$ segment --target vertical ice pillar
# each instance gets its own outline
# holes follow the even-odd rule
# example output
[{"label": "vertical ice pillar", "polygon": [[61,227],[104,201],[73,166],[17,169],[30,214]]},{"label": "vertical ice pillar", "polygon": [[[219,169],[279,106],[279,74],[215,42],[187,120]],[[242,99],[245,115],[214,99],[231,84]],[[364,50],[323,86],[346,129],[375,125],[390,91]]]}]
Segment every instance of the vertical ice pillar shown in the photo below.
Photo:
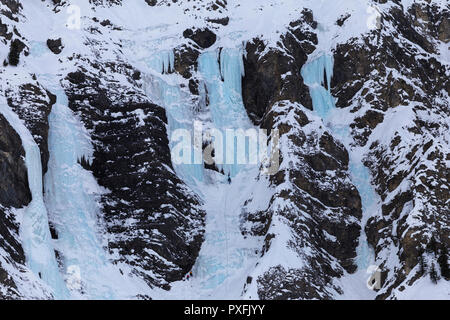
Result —
[{"label": "vertical ice pillar", "polygon": [[307,64],[302,69],[301,74],[304,80],[305,84],[309,86],[314,110],[321,118],[326,119],[329,115],[330,111],[335,108],[335,103],[334,98],[331,94],[331,80],[333,73],[333,57],[326,55],[322,55],[322,56]]},{"label": "vertical ice pillar", "polygon": [[[224,170],[224,181],[230,175],[233,179],[234,184],[230,185],[226,182],[218,185],[216,191],[209,191],[207,205],[208,212],[206,233],[204,242],[194,269],[200,280],[201,288],[210,294],[214,292],[214,296],[227,297],[232,291],[237,297],[240,293],[241,287],[236,289],[236,282],[240,286],[245,279],[248,266],[253,266],[255,251],[243,237],[240,228],[240,214],[241,210],[237,194],[233,194],[233,190],[240,188],[244,185],[242,181],[248,182],[244,176],[235,177],[239,172],[244,171],[247,164],[258,168],[258,163],[249,164],[249,149],[256,153],[249,145],[251,138],[257,150],[258,133],[249,120],[242,98],[243,55],[241,49],[231,48],[226,48],[219,50],[207,51],[200,55],[198,62],[199,71],[205,87],[204,94],[208,96],[202,100],[209,102],[207,108],[210,118],[210,128],[219,133],[215,138],[221,141],[214,140],[214,146],[216,154],[222,151],[221,163],[215,163],[219,170]],[[260,244],[250,243],[256,247]]]},{"label": "vertical ice pillar", "polygon": [[67,282],[74,297],[81,297],[82,294],[91,299],[114,299],[114,293],[111,288],[112,283],[103,278],[109,262],[101,242],[98,221],[99,208],[95,196],[99,188],[94,177],[79,164],[79,160],[84,159],[90,161],[93,151],[88,135],[85,131],[68,106],[68,100],[62,88],[57,83],[49,88],[58,98],[49,116],[49,149],[50,155],[48,172],[45,177],[46,202],[49,212],[51,221],[57,233],[56,247],[62,252],[62,261],[66,274]]},{"label": "vertical ice pillar", "polygon": [[[244,106],[242,96],[242,77],[244,73],[243,58],[242,48],[224,48],[219,51],[209,51],[204,53],[199,57],[198,66],[206,88],[207,101],[209,101],[209,108],[213,125],[217,129],[221,131],[223,138],[223,145],[224,163],[220,164],[216,164],[219,169],[223,169],[225,175],[235,176],[242,168],[244,164],[239,159],[248,158],[249,146],[250,141],[257,143],[251,134],[247,135],[247,130],[254,129],[249,119]],[[245,138],[245,141],[237,139],[236,134]]]},{"label": "vertical ice pillar", "polygon": [[168,51],[163,51],[153,54],[152,54],[151,58],[148,59],[147,64],[150,68],[162,74],[167,74],[171,72],[173,70],[175,57],[174,55],[174,51],[172,50],[166,50]]},{"label": "vertical ice pillar", "polygon": [[210,105],[210,110],[214,124],[218,129],[231,128],[250,128],[251,126],[242,99],[242,77],[244,73],[242,49],[233,49],[225,48],[219,51],[209,51],[202,54],[199,58],[198,64],[200,73],[206,86]]},{"label": "vertical ice pillar", "polygon": [[51,237],[47,212],[43,197],[42,170],[40,150],[28,129],[27,129],[19,118],[9,107],[4,101],[0,101],[0,111],[15,130],[20,135],[25,152],[25,162],[27,167],[29,187],[32,195],[32,202],[25,208],[20,228],[20,234],[27,264],[34,274],[42,279],[51,289],[55,299],[61,299],[68,298],[68,291],[64,281],[60,273],[56,259]]},{"label": "vertical ice pillar", "polygon": [[[238,155],[248,153],[249,141],[254,135],[247,136],[244,143],[233,135],[239,130],[245,131],[253,128],[245,110],[242,98],[242,77],[244,72],[242,48],[225,48],[218,51],[208,51],[201,54],[198,61],[199,72],[203,79],[207,98],[210,116],[212,123],[212,129],[217,129],[222,134],[223,156],[223,163],[215,163],[219,170],[223,170],[225,175],[235,176],[242,168]],[[152,55],[147,61],[147,65],[156,75],[150,75],[147,85],[147,94],[151,99],[165,108],[168,120],[168,132],[169,138],[176,137],[178,140],[170,139],[170,147],[172,151],[172,159],[177,158],[178,161],[173,161],[176,170],[183,179],[190,184],[203,180],[202,146],[199,145],[198,139],[194,125],[194,121],[198,115],[196,115],[191,101],[179,87],[178,83],[174,79],[175,75],[169,74],[172,70],[174,63],[173,51],[164,51]],[[191,137],[181,138],[189,133]]]},{"label": "vertical ice pillar", "polygon": [[168,121],[168,129],[169,145],[172,152],[180,152],[176,154],[172,154],[172,159],[176,158],[180,161],[173,161],[174,166],[176,171],[184,180],[192,186],[197,182],[203,180],[203,164],[198,155],[201,157],[201,146],[193,145],[196,141],[194,123],[194,108],[188,96],[181,90],[177,81],[173,81],[176,76],[168,73],[172,72],[174,64],[174,55],[173,50],[153,54],[146,61],[148,66],[154,73],[149,75],[146,92],[151,99],[165,108]]}]

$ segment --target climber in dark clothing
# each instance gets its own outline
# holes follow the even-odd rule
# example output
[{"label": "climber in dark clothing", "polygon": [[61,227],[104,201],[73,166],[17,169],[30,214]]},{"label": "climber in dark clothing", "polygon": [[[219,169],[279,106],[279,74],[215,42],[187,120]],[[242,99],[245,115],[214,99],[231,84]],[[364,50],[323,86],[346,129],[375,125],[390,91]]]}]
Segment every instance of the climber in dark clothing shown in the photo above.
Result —
[{"label": "climber in dark clothing", "polygon": [[228,178],[228,183],[231,184],[231,178],[229,173]]}]

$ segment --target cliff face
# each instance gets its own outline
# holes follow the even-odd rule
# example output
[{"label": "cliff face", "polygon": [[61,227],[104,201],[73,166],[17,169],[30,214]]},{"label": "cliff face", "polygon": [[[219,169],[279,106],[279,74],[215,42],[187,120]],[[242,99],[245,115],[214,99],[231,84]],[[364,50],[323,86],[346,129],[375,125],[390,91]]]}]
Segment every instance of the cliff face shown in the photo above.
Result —
[{"label": "cliff face", "polygon": [[[449,6],[443,1],[336,1],[324,4],[316,1],[215,1],[148,1],[92,0],[81,4],[66,0],[26,1],[0,0],[0,96],[0,294],[0,298],[183,298],[182,278],[194,269],[193,297],[271,299],[387,299],[420,298],[416,290],[444,297],[450,291],[448,281],[450,147],[449,142]],[[265,176],[264,165],[246,167],[217,163],[177,164],[173,134],[193,128],[194,121],[200,121],[206,129],[265,129],[270,134],[267,143],[273,146],[279,137],[279,168]],[[64,289],[34,267],[29,249],[40,244],[53,253]],[[33,241],[27,235],[26,213],[34,194],[45,200],[41,209],[46,232],[34,231]],[[61,144],[73,141],[59,152],[51,132],[64,124],[50,121],[55,110],[65,110],[67,128],[77,127],[79,136],[68,130]],[[27,172],[33,159],[41,164],[43,187],[36,191]],[[381,269],[381,282],[375,291],[365,288],[370,265]],[[24,138],[30,136],[39,150],[39,159],[26,154]],[[78,197],[50,199],[60,185],[69,188]],[[75,256],[84,243],[100,243],[94,253]],[[75,164],[56,166],[74,156]],[[77,207],[76,199],[95,204]],[[12,114],[19,119],[19,125],[6,116]],[[107,284],[109,278],[114,278],[115,286]]]},{"label": "cliff face", "polygon": [[[356,269],[354,262],[360,232],[361,200],[357,190],[349,178],[349,156],[345,147],[337,141],[312,113],[313,105],[308,88],[299,72],[318,43],[316,34],[318,25],[311,10],[305,9],[298,20],[291,22],[287,33],[281,36],[276,47],[267,49],[261,39],[255,39],[247,44],[246,69],[244,80],[244,100],[250,117],[267,129],[280,131],[281,169],[269,179],[275,191],[266,212],[246,212],[245,216],[251,223],[250,230],[265,238],[261,265],[265,265],[254,273],[246,295],[266,299],[331,299],[337,293],[343,293],[342,288],[333,283],[333,279],[343,277],[345,270],[353,273]],[[274,255],[299,257],[286,265],[274,259]],[[257,217],[265,216],[262,227]]]},{"label": "cliff face", "polygon": [[26,169],[23,159],[24,152],[21,146],[20,136],[13,130],[3,116],[0,119],[1,136],[0,134],[0,165],[2,178],[0,208],[1,217],[0,222],[0,241],[2,249],[2,259],[0,263],[0,298],[5,299],[19,298],[20,294],[17,290],[17,286],[8,271],[9,267],[14,266],[14,264],[24,264],[25,260],[24,254],[18,236],[18,226],[10,208],[26,205],[30,202],[31,196],[28,189],[28,185]]},{"label": "cliff face", "polygon": [[[63,103],[64,97],[60,92],[49,92],[59,87],[60,82],[68,100],[68,106],[88,132],[93,149],[92,158],[78,158],[79,164],[87,171],[91,172],[104,192],[97,196],[102,215],[96,218],[103,243],[112,263],[126,265],[127,271],[144,280],[150,288],[156,286],[168,289],[170,282],[180,280],[192,267],[198,254],[203,236],[205,214],[201,207],[201,201],[177,176],[172,166],[166,128],[167,122],[165,110],[145,97],[140,72],[119,58],[120,46],[115,47],[106,41],[94,41],[84,44],[90,52],[81,55],[74,51],[69,53],[70,44],[50,33],[44,35],[50,41],[45,41],[20,35],[28,32],[26,15],[20,2],[2,2],[5,6],[4,44],[10,50],[2,71],[2,88],[9,107],[22,121],[40,147],[43,173],[46,174],[49,157],[48,135],[49,131],[49,115],[53,105]],[[5,209],[2,224],[2,238],[5,251],[17,264],[26,265],[26,258],[21,248],[18,224],[9,208],[26,206],[31,199],[23,160],[25,156],[24,152],[20,153],[20,141],[4,119],[1,135],[6,139],[1,149],[4,155],[4,187],[2,191],[2,204]],[[5,295],[12,298],[33,296],[34,292],[19,292],[7,271],[2,272],[2,281],[7,289]],[[65,11],[67,2],[49,2],[34,7],[51,16],[56,12]],[[41,57],[47,49],[52,66],[30,67],[27,58]],[[60,220],[49,211],[50,228],[53,240],[58,243],[64,229],[51,222]],[[94,18],[86,34],[94,37],[100,33],[94,26],[109,30],[113,27],[106,23],[101,23]],[[66,273],[69,266],[65,254],[55,247],[55,253],[61,272]],[[72,72],[63,71],[56,76],[52,75],[52,69],[67,68],[65,61],[73,68]],[[98,54],[103,50],[117,51],[117,56],[109,59]],[[98,6],[115,3],[93,3],[92,11]],[[14,45],[14,38],[20,39],[20,46]],[[117,85],[117,79],[123,77],[125,81]],[[144,289],[140,296],[148,296]],[[17,154],[10,154],[15,147]]]},{"label": "cliff face", "polygon": [[[175,173],[171,163],[168,137],[166,129],[167,119],[164,109],[152,103],[143,93],[141,79],[132,79],[138,75],[130,66],[109,62],[100,61],[89,65],[90,70],[81,69],[68,75],[64,82],[64,87],[69,100],[69,106],[81,119],[91,136],[94,146],[93,163],[84,163],[85,168],[92,171],[100,186],[105,188],[109,191],[101,197],[101,204],[109,238],[108,249],[115,254],[117,260],[129,263],[149,284],[169,288],[169,283],[180,279],[192,268],[201,245],[203,237],[205,214],[201,208],[200,198],[188,189]],[[127,77],[128,83],[117,85],[113,78],[123,74]],[[96,77],[97,72],[105,75],[102,80],[109,82],[105,88]]]},{"label": "cliff face", "polygon": [[[448,6],[438,3],[417,2],[408,7],[399,3],[388,7],[383,11],[381,28],[369,35],[337,46],[335,52],[335,66],[332,87],[333,94],[338,98],[337,107],[350,108],[355,117],[351,125],[355,144],[367,147],[365,163],[371,170],[374,185],[381,198],[381,211],[370,219],[366,228],[371,245],[375,248],[377,260],[385,270],[385,283],[379,294],[379,298],[400,297],[405,289],[428,274],[434,267],[443,279],[448,279],[448,272],[434,265],[449,245],[448,210],[449,158],[448,135],[449,120],[448,97],[450,92],[448,79],[449,67],[444,52],[448,51],[449,33],[447,28],[449,11]],[[432,254],[433,258],[427,259],[430,244],[435,243]],[[424,258],[428,262],[420,263]]]}]

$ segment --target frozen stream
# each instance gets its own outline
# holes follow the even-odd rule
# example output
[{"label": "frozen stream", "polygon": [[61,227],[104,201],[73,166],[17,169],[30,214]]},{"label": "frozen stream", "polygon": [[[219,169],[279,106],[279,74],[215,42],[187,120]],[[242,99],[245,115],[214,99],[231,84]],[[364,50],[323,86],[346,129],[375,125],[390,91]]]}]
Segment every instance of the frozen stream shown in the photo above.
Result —
[{"label": "frozen stream", "polygon": [[[45,176],[45,198],[51,220],[58,238],[54,240],[57,250],[62,254],[61,261],[64,271],[66,271],[66,280],[73,297],[96,299],[114,299],[116,295],[108,283],[108,260],[100,238],[99,213],[100,212],[96,198],[100,192],[99,187],[91,173],[82,168],[78,162],[81,158],[89,161],[92,157],[92,147],[87,133],[68,107],[68,100],[57,80],[53,82],[48,78],[47,89],[57,96],[57,100],[49,116],[49,149],[50,155],[48,172]],[[40,76],[41,81],[46,77]]]}]

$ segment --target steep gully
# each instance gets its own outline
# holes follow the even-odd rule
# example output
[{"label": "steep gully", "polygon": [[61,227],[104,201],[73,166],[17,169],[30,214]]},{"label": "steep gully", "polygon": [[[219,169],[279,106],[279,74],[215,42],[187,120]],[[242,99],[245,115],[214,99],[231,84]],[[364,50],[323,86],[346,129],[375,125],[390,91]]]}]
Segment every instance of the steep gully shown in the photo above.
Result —
[{"label": "steep gully", "polygon": [[366,286],[368,276],[369,278],[368,269],[370,266],[375,264],[375,259],[373,249],[369,247],[365,231],[365,227],[369,218],[376,213],[375,211],[379,209],[379,197],[376,193],[371,183],[371,176],[368,168],[362,163],[364,154],[364,149],[352,145],[353,140],[350,133],[350,128],[348,122],[345,118],[345,113],[336,109],[335,100],[331,93],[331,79],[333,75],[334,60],[332,56],[324,54],[310,61],[303,67],[301,73],[306,85],[309,85],[313,106],[314,112],[321,118],[326,126],[331,132],[335,138],[339,139],[346,147],[350,156],[349,170],[351,179],[361,196],[363,216],[361,221],[362,229],[357,250],[356,264],[358,268],[354,275],[347,275],[342,281],[345,297],[349,299],[353,298],[358,299],[371,299],[375,297],[375,292],[370,290]]},{"label": "steep gully", "polygon": [[[205,240],[193,270],[194,276],[189,282],[182,281],[172,284],[171,292],[161,292],[159,298],[220,299],[231,299],[241,296],[246,277],[256,262],[262,239],[245,238],[240,231],[240,210],[253,187],[251,181],[258,175],[258,166],[238,164],[234,163],[216,164],[217,169],[224,174],[204,169],[204,164],[179,164],[175,166],[177,172],[191,188],[201,196],[207,216]],[[207,112],[194,113],[194,107],[187,96],[181,91],[177,82],[173,81],[176,75],[166,74],[173,65],[173,56],[165,52],[153,55],[147,63],[151,69],[146,77],[148,94],[150,98],[164,106],[168,117],[168,131],[170,136],[180,129],[184,129],[191,134],[194,130],[193,119],[201,120],[206,128],[219,130],[225,136],[226,129],[249,129],[253,127],[247,115],[242,100],[241,84],[243,72],[242,49],[222,49],[219,56],[219,50],[206,51],[198,58],[199,72],[206,89],[208,103]],[[190,141],[184,141],[183,152],[192,152],[192,162],[195,151]],[[233,159],[237,157],[238,147],[231,151],[226,149],[226,138],[223,146],[224,156],[229,152],[233,152]],[[179,152],[179,141],[170,140],[172,152]]]}]

